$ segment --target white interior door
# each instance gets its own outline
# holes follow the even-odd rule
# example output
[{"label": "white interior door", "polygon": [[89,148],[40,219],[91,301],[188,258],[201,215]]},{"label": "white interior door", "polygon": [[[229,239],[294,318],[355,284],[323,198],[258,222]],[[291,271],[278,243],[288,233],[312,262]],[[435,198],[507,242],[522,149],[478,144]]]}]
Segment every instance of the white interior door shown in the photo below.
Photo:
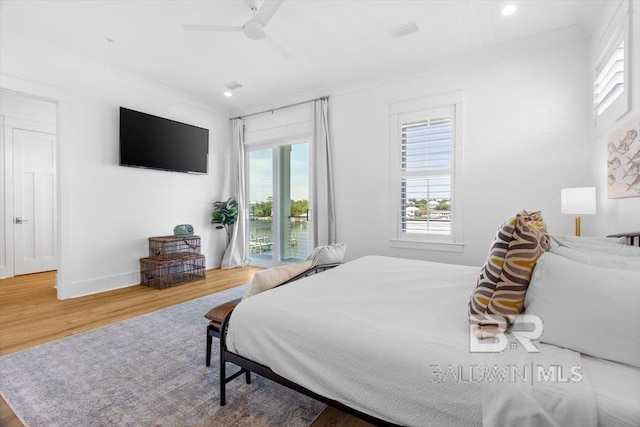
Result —
[{"label": "white interior door", "polygon": [[14,189],[14,263],[16,275],[53,270],[57,269],[56,238],[56,152],[55,148],[56,136],[52,134],[18,129],[13,129]]}]

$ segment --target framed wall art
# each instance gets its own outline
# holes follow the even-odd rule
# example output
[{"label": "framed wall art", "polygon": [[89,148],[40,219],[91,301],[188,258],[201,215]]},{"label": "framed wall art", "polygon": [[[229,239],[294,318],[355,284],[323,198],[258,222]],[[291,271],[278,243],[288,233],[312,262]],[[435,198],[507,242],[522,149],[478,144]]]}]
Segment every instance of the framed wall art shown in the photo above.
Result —
[{"label": "framed wall art", "polygon": [[638,114],[618,128],[609,134],[607,145],[607,164],[608,198],[613,198],[636,197],[640,196],[640,114]]}]

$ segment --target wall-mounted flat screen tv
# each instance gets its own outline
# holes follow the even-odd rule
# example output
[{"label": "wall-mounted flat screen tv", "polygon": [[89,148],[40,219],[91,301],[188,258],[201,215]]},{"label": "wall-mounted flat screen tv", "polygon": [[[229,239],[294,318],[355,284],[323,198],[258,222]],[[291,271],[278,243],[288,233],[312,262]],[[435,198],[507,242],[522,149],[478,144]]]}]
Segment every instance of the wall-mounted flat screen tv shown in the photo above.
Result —
[{"label": "wall-mounted flat screen tv", "polygon": [[179,122],[120,107],[120,166],[126,166],[148,168],[189,173],[204,174],[208,173],[208,162],[209,130]]}]

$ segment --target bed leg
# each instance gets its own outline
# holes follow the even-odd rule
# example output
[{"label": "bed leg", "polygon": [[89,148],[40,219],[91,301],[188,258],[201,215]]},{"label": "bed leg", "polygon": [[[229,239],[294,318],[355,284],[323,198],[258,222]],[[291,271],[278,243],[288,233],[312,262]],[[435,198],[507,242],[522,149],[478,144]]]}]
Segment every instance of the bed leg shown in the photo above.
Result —
[{"label": "bed leg", "polygon": [[251,384],[251,372],[248,370],[245,371],[246,384]]}]

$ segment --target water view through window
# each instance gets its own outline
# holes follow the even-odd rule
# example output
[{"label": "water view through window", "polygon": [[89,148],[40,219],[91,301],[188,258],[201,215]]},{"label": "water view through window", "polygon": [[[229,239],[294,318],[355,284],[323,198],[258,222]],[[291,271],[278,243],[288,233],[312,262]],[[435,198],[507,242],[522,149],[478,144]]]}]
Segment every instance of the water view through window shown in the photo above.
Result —
[{"label": "water view through window", "polygon": [[401,168],[400,191],[400,229],[402,233],[445,235],[451,235],[451,182],[452,160],[452,121],[450,117],[436,117],[417,120],[409,120],[401,125]]},{"label": "water view through window", "polygon": [[308,213],[309,187],[309,163],[307,142],[252,151],[249,154],[249,215],[250,219],[249,242],[250,257],[276,261],[296,261],[306,258],[309,252]]}]

